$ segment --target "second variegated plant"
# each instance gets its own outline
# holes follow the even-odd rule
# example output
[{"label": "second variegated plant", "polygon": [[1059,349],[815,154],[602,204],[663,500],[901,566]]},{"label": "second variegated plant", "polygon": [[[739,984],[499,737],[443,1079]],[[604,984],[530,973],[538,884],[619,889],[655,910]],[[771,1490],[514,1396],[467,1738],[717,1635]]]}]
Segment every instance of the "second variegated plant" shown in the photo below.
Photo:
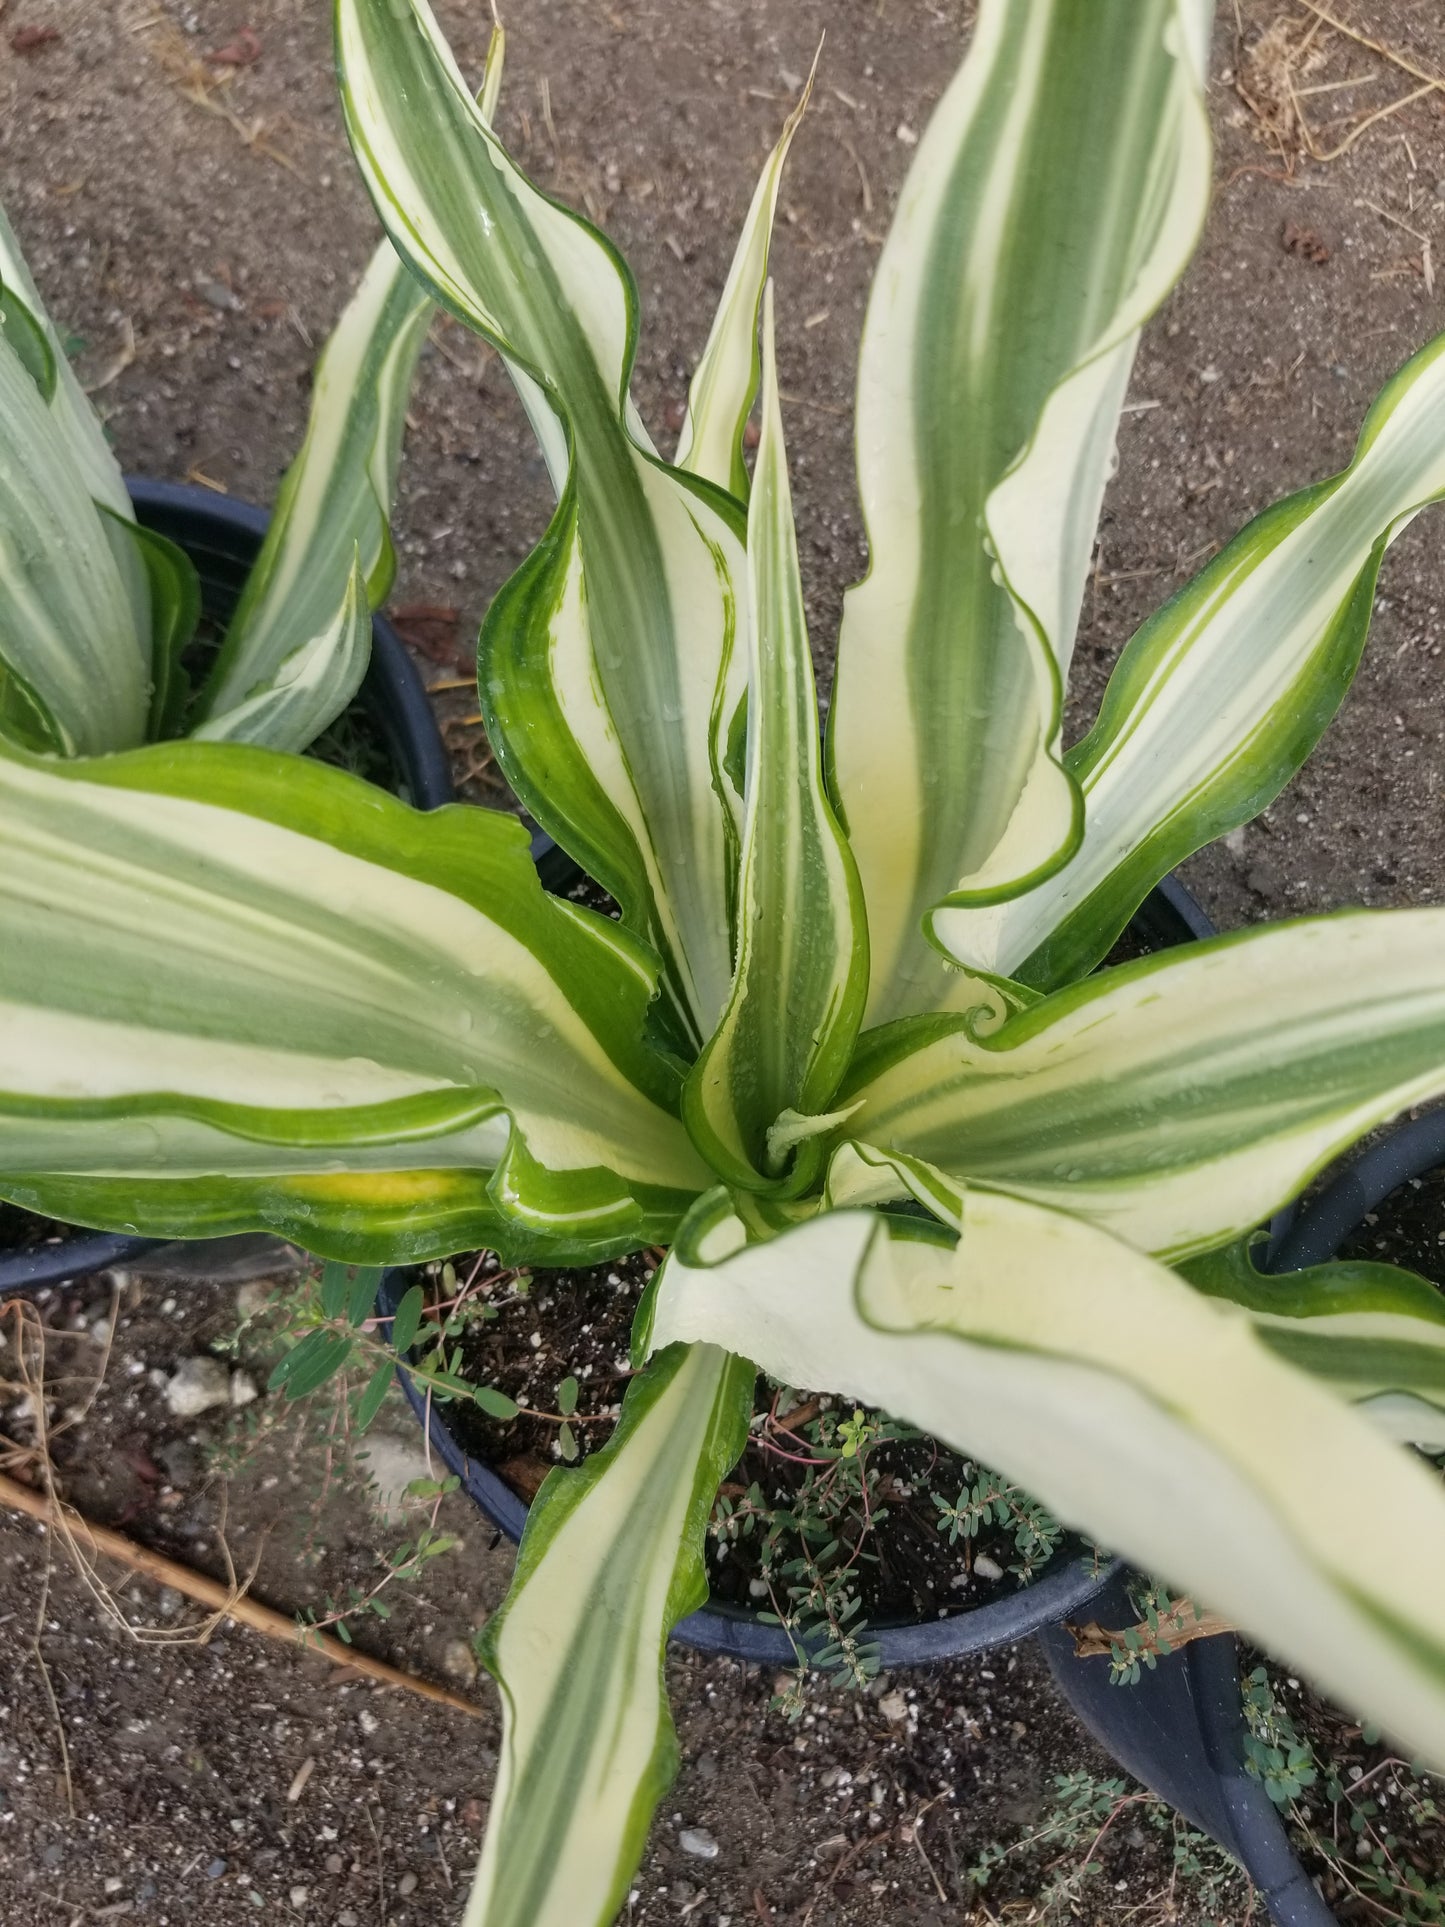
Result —
[{"label": "second variegated plant", "polygon": [[[1445,1491],[1403,1441],[1442,1437],[1445,1307],[1430,1285],[1383,1267],[1333,1268],[1274,1285],[1248,1259],[1254,1229],[1363,1132],[1445,1087],[1445,911],[1354,913],[1268,928],[1097,971],[1139,901],[1175,862],[1275,798],[1326,727],[1356,668],[1385,547],[1445,486],[1445,342],[1426,348],[1379,397],[1348,469],[1261,515],[1131,641],[1085,741],[1061,752],[1060,702],[1137,335],[1186,262],[1208,205],[1207,0],[984,0],[967,58],[920,143],[876,276],[860,368],[858,453],[872,570],[847,601],[827,744],[821,741],[788,488],[765,265],[785,141],[767,163],[697,375],[677,461],[659,455],[628,395],[638,320],[635,282],[604,236],[531,185],[490,131],[422,0],[337,0],[343,97],[356,156],[396,249],[427,294],[494,345],[510,369],[558,493],[547,534],[486,615],[479,680],[491,741],[521,801],[618,901],[620,923],[542,893],[516,820],[473,808],[421,816],[339,774],[246,748],[190,743],[65,766],[16,752],[0,760],[0,1194],[69,1219],[172,1236],[269,1225],[329,1256],[393,1263],[483,1245],[557,1266],[667,1243],[638,1325],[638,1363],[614,1439],[575,1472],[553,1472],[533,1508],[509,1599],[487,1629],[507,1730],[469,1927],[594,1927],[620,1905],[676,1752],[661,1679],[667,1630],[704,1597],[703,1545],[714,1494],[745,1441],[757,1370],[888,1410],[1024,1483],[1064,1518],[1220,1611],[1435,1761],[1445,1763]],[[741,452],[761,380],[763,431],[751,482]]]},{"label": "second variegated plant", "polygon": [[[266,539],[219,645],[194,688],[184,663],[201,618],[201,586],[191,561],[175,544],[138,523],[117,463],[4,214],[0,209],[0,738],[27,749],[67,756],[96,755],[182,735],[299,751],[313,743],[355,697],[369,664],[372,612],[383,604],[395,572],[389,520],[412,374],[436,309],[386,239],[381,242],[318,362],[306,437],[284,480]],[[500,41],[489,67],[479,111],[491,114],[501,79]]]}]

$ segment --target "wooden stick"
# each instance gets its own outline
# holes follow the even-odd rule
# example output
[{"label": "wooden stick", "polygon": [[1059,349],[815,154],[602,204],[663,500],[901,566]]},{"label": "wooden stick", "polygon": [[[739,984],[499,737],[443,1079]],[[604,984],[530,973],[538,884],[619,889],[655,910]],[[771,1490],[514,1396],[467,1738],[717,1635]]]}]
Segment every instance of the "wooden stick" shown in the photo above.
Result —
[{"label": "wooden stick", "polygon": [[[484,1709],[459,1695],[367,1655],[328,1634],[306,1634],[287,1616],[137,1543],[118,1532],[87,1520],[67,1507],[66,1522],[72,1530],[83,1532],[97,1551],[243,1625],[301,1650],[321,1653],[330,1660],[385,1685],[399,1687],[475,1718],[482,1718]],[[24,1513],[54,1529],[59,1525],[57,1508],[43,1495],[0,1473],[0,1505]]]},{"label": "wooden stick", "polygon": [[[1197,1619],[1192,1617],[1178,1628],[1172,1619],[1162,1613],[1157,1633],[1145,1621],[1130,1629],[1139,1635],[1141,1650],[1159,1652],[1161,1640],[1172,1650],[1197,1640],[1235,1631],[1233,1623],[1209,1611],[1203,1611]],[[1075,1641],[1075,1656],[1081,1658],[1107,1656],[1124,1644],[1124,1630],[1111,1631],[1092,1621],[1082,1624],[1069,1624],[1065,1627]],[[1179,1601],[1175,1611],[1193,1613],[1195,1609],[1189,1601]]]}]

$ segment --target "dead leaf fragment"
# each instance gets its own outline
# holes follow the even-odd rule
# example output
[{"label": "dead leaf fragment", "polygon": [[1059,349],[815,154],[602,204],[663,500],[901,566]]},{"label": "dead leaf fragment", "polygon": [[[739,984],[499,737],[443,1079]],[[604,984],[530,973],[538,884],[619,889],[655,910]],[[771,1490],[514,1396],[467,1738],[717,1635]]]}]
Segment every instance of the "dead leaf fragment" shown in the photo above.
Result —
[{"label": "dead leaf fragment", "polygon": [[249,26],[244,26],[234,39],[221,49],[208,53],[205,58],[212,65],[239,68],[254,64],[261,56],[263,49],[259,35]]},{"label": "dead leaf fragment", "polygon": [[1300,225],[1288,219],[1283,226],[1282,244],[1286,252],[1293,254],[1315,265],[1323,265],[1331,259],[1331,250],[1313,228]]},{"label": "dead leaf fragment", "polygon": [[17,54],[29,55],[62,39],[61,31],[53,26],[27,25],[18,28],[10,37],[10,45]]}]

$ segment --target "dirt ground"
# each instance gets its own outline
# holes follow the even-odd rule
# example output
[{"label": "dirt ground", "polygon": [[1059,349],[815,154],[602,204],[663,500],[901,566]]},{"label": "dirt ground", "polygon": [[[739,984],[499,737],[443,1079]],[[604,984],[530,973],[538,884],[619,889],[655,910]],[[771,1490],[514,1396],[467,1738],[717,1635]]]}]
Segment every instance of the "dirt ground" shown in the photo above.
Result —
[{"label": "dirt ground", "polygon": [[[130,469],[268,500],[300,434],[310,362],[377,233],[348,159],[333,100],[324,0],[0,0],[0,192]],[[29,1522],[0,1514],[0,1918],[14,1927],[113,1918],[229,1926],[263,1916],[353,1927],[457,1921],[496,1758],[496,1697],[477,1684],[475,1722],[225,1627],[206,1644],[134,1644]],[[603,220],[634,262],[645,308],[637,400],[659,436],[674,428],[756,171],[827,27],[819,90],[791,162],[777,249],[783,372],[810,616],[824,671],[843,587],[864,565],[851,473],[849,402],[866,282],[915,137],[962,45],[973,9],[957,0],[513,0],[503,128],[535,175]],[[1426,91],[1329,160],[1304,154],[1270,30],[1317,36],[1296,74],[1321,156],[1422,83],[1418,75],[1325,26],[1304,0],[1221,0],[1211,93],[1219,181],[1207,241],[1141,352],[1075,672],[1075,726],[1087,720],[1117,649],[1137,622],[1255,510],[1344,464],[1372,394],[1445,320],[1445,90]],[[668,1662],[686,1763],[624,1917],[638,1923],[941,1927],[993,1917],[964,1896],[963,1872],[985,1844],[1039,1818],[1053,1773],[1107,1767],[1074,1730],[1031,1650],[901,1681],[865,1702],[824,1697],[796,1729],[768,1714],[769,1679],[680,1653]],[[193,1565],[219,1571],[218,1527],[261,1597],[289,1612],[374,1578],[377,1553],[400,1539],[343,1480],[305,1553],[318,1463],[264,1396],[244,1412],[177,1421],[159,1382],[235,1328],[237,1287],[162,1278],[126,1281],[106,1384],[56,1450],[76,1503]],[[1188,864],[1185,875],[1221,925],[1345,904],[1435,902],[1443,898],[1440,528],[1429,516],[1401,540],[1387,567],[1369,656],[1339,723],[1303,776],[1259,822]],[[456,612],[409,623],[430,681],[456,678],[488,596],[528,551],[547,518],[546,481],[496,359],[450,326],[437,330],[416,394],[400,508],[398,605]],[[503,1592],[511,1557],[473,1513],[449,1500],[442,1522],[462,1540],[360,1635],[371,1651],[434,1678]],[[1059,1920],[1192,1919],[1153,1838],[1121,1823],[1100,1852],[1103,1874]],[[1437,0],[1337,0],[1339,18],[1425,74],[1445,74],[1445,26]],[[97,1283],[51,1301],[55,1358],[83,1381],[110,1298]],[[497,794],[464,689],[437,695],[473,795]],[[480,71],[488,9],[442,0],[437,8],[467,71]],[[174,1630],[176,1602],[106,1571],[135,1617]],[[398,1404],[378,1455],[403,1464],[416,1439]],[[719,1845],[710,1861],[682,1851],[681,1828],[704,1828]],[[237,1470],[235,1436],[259,1422],[262,1442]]]}]

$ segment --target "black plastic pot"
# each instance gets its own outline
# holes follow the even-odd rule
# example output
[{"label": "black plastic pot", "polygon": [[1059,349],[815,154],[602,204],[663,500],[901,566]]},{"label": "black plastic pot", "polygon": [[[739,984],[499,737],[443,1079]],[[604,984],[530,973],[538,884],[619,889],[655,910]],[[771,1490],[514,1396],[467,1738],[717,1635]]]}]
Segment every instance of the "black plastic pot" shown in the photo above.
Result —
[{"label": "black plastic pot", "polygon": [[[1236,1857],[1261,1891],[1276,1927],[1328,1927],[1334,1917],[1296,1860],[1278,1810],[1244,1765],[1240,1668],[1236,1640],[1230,1635],[1192,1642],[1145,1672],[1134,1686],[1112,1687],[1106,1658],[1078,1659],[1072,1636],[1060,1625],[1039,1634],[1055,1681],[1083,1723],[1123,1767]],[[1263,1268],[1277,1274],[1328,1262],[1363,1220],[1400,1186],[1445,1164],[1445,1111],[1435,1111],[1398,1127],[1343,1168],[1286,1226],[1278,1220]],[[1133,1617],[1121,1577],[1093,1603],[1090,1615],[1104,1625],[1127,1626]]]},{"label": "black plastic pot", "polygon": [[[128,477],[127,484],[139,523],[173,540],[188,553],[200,576],[204,615],[222,623],[234,608],[270,521],[266,511],[198,487]],[[421,808],[436,808],[453,799],[449,762],[421,679],[393,627],[380,616],[374,617],[371,663],[358,698],[381,734],[398,777],[397,790]],[[0,1298],[133,1263],[161,1241],[79,1230],[57,1242],[23,1252],[0,1253]]]},{"label": "black plastic pot", "polygon": [[[1061,1556],[1033,1585],[983,1606],[931,1621],[896,1624],[869,1622],[880,1649],[881,1663],[887,1669],[959,1658],[1012,1644],[1092,1605],[1121,1569],[1116,1561],[1098,1569],[1076,1549]],[[515,1543],[521,1536],[528,1507],[486,1464],[467,1455],[434,1406],[428,1415],[425,1399],[405,1370],[398,1370],[400,1384],[419,1421],[428,1426],[431,1448],[490,1521]],[[693,1649],[773,1666],[791,1665],[795,1651],[785,1631],[727,1603],[704,1607],[679,1624],[672,1637]],[[1215,934],[1207,917],[1183,885],[1170,876],[1149,896],[1130,927],[1149,949],[1169,948]],[[545,885],[563,895],[582,878],[582,871],[543,833],[533,838],[533,856]],[[393,1312],[407,1283],[404,1274],[392,1271],[384,1278],[377,1308],[384,1318]]]},{"label": "black plastic pot", "polygon": [[[1136,1685],[1112,1686],[1107,1658],[1077,1659],[1072,1636],[1062,1625],[1038,1634],[1055,1682],[1082,1723],[1124,1769],[1240,1861],[1264,1899],[1275,1927],[1331,1927],[1334,1918],[1293,1854],[1282,1819],[1261,1783],[1245,1770],[1240,1670],[1235,1639],[1228,1635],[1191,1642],[1143,1673]],[[1091,1616],[1103,1625],[1124,1626],[1134,1619],[1123,1575],[1091,1603]]]}]

